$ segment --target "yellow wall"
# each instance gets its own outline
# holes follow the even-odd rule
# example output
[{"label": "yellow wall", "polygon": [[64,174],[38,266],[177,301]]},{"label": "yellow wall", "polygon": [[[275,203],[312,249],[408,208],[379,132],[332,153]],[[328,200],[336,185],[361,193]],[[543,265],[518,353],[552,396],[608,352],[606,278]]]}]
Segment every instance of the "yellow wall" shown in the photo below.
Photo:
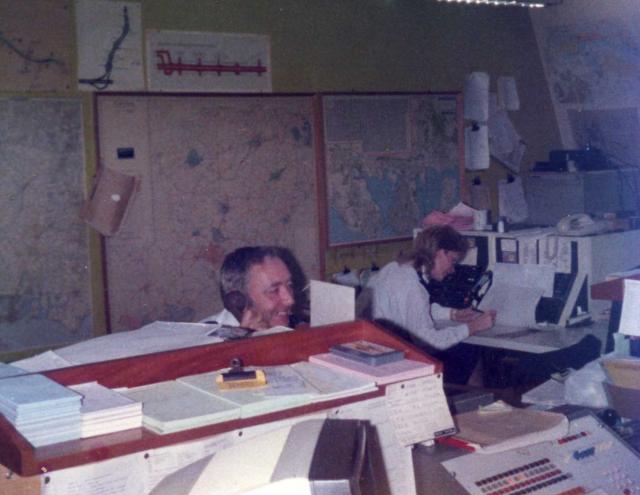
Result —
[{"label": "yellow wall", "polygon": [[[528,146],[523,168],[547,156],[548,150],[559,146],[559,137],[548,91],[527,9],[440,3],[431,0],[142,0],[142,28],[178,30],[268,34],[271,38],[271,55],[274,92],[385,91],[461,91],[468,72],[479,70],[488,71],[493,81],[500,75],[514,75],[519,86],[521,109],[510,116]],[[409,243],[393,243],[371,247],[332,249],[327,256],[327,274],[350,264],[355,268],[369,267],[371,263],[384,264]],[[103,280],[98,236],[90,233],[91,239],[95,334],[103,333],[105,326],[102,292]],[[93,103],[90,96],[75,89],[75,82],[71,80],[71,89],[62,96],[82,96],[85,104],[85,135],[88,185],[95,170],[95,139],[93,123]],[[495,182],[506,175],[506,170],[495,162],[489,171],[479,174],[483,181],[493,185],[495,205]],[[478,174],[467,174],[469,181]],[[61,96],[48,94],[31,96]]]}]

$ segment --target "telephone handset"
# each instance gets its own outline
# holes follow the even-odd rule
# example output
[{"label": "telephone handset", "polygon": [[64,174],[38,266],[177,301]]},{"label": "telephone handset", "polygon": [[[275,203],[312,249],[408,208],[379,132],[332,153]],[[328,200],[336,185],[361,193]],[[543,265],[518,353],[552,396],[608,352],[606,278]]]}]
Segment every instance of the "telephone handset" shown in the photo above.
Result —
[{"label": "telephone handset", "polygon": [[573,214],[566,216],[559,220],[556,226],[556,229],[559,234],[573,236],[589,235],[601,232],[605,230],[607,226],[602,222],[595,221],[587,214],[581,213],[579,214]]},{"label": "telephone handset", "polygon": [[491,270],[488,270],[481,275],[481,276],[474,284],[469,291],[465,301],[470,307],[477,309],[482,299],[486,294],[490,288],[492,284],[493,278],[493,274]]},{"label": "telephone handset", "polygon": [[493,275],[491,271],[484,271],[484,267],[467,265],[457,265],[453,274],[447,276],[444,280],[440,281],[432,279],[427,283],[418,272],[419,281],[429,293],[431,302],[434,302],[446,307],[458,309],[463,309],[471,306],[476,307],[489,289],[492,283]]},{"label": "telephone handset", "polygon": [[248,305],[248,301],[246,296],[241,292],[236,290],[228,293],[224,294],[222,298],[224,307],[231,312],[236,319],[240,322],[242,319],[243,314]]}]

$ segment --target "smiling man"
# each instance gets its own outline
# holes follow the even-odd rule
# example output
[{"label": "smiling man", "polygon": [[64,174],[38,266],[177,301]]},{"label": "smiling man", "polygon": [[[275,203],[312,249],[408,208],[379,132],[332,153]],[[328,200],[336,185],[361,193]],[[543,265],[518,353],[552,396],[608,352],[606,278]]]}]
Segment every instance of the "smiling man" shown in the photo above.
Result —
[{"label": "smiling man", "polygon": [[295,301],[291,273],[285,261],[285,252],[283,248],[268,246],[251,246],[240,248],[228,254],[223,261],[220,274],[220,288],[224,309],[220,312],[205,319],[208,323],[213,321],[228,326],[239,326],[257,331],[268,329],[277,326],[290,326],[290,319]]}]

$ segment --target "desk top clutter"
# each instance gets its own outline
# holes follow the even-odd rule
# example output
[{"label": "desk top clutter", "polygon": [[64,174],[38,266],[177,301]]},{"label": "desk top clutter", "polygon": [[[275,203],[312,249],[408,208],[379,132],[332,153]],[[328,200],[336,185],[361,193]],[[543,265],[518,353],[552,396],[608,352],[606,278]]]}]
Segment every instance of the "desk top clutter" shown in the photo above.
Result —
[{"label": "desk top clutter", "polygon": [[[208,344],[46,371],[39,374],[28,373],[0,379],[0,463],[22,476],[71,467],[233,431],[237,429],[324,410],[365,400],[384,397],[387,384],[417,377],[430,380],[441,372],[441,365],[417,349],[371,323],[357,321],[294,332],[288,332],[231,342]],[[349,359],[344,361],[380,371],[407,361],[422,371],[411,375],[385,373],[383,378],[358,376],[346,367],[338,368],[312,362],[312,356],[328,352],[332,346],[363,341],[401,351],[405,359],[372,367]],[[266,384],[254,388],[222,390],[217,386],[216,376],[226,370],[233,358],[242,358],[247,370],[258,369],[265,373]],[[91,434],[100,434],[99,439],[82,439]],[[8,373],[15,372],[14,366],[3,368]],[[123,431],[110,434],[114,425]],[[93,407],[86,401],[92,396],[95,400]],[[272,351],[266,355],[263,351],[266,344]]]},{"label": "desk top clutter", "polygon": [[473,229],[474,221],[474,212],[478,211],[461,202],[460,202],[447,212],[443,212],[435,210],[426,215],[422,221],[422,227],[426,227],[432,225],[449,225],[454,228],[461,231],[469,230]]}]

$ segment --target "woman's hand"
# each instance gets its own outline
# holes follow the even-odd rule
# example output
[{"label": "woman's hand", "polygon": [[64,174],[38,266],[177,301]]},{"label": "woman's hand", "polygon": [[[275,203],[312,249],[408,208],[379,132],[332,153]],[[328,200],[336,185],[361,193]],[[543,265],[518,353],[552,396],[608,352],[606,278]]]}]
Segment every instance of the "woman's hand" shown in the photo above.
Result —
[{"label": "woman's hand", "polygon": [[487,330],[495,325],[496,315],[497,314],[495,310],[490,310],[483,313],[476,313],[480,316],[466,323],[468,327],[470,335],[474,334],[481,331]]},{"label": "woman's hand", "polygon": [[483,313],[479,311],[475,310],[471,308],[466,308],[462,309],[451,309],[450,315],[450,319],[453,321],[463,323],[467,323],[480,317]]}]

